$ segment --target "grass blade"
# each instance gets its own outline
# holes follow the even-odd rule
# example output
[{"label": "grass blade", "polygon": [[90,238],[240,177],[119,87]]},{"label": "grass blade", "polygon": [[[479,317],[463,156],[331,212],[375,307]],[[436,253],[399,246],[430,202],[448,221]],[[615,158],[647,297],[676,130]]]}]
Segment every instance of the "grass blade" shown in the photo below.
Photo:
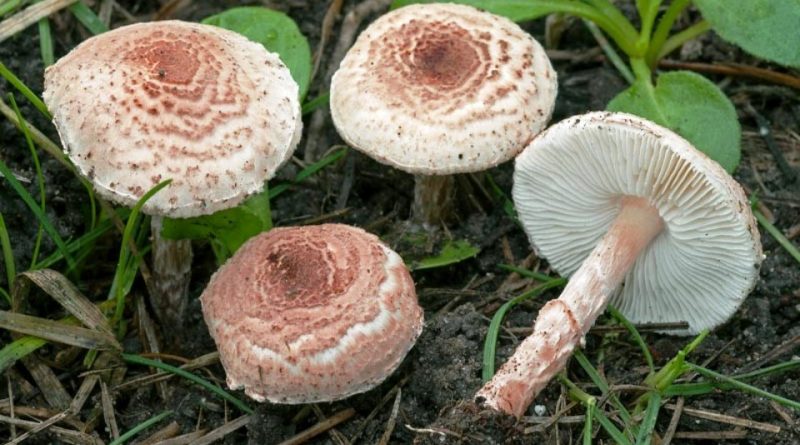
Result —
[{"label": "grass blade", "polygon": [[7,68],[4,64],[0,63],[0,76],[4,77],[11,84],[25,97],[46,117],[48,121],[53,119],[52,117],[43,101],[34,93],[12,72]]},{"label": "grass blade", "polygon": [[607,311],[621,324],[627,329],[641,350],[650,370],[650,374],[655,373],[655,368],[653,359],[648,347],[635,327],[628,319],[612,305],[608,304]]},{"label": "grass blade", "polygon": [[50,222],[47,217],[39,206],[33,199],[27,191],[14,176],[6,164],[0,159],[0,172],[5,178],[14,190],[32,211],[55,244],[63,256],[67,261],[70,267],[74,267],[76,263],[69,253],[63,240]]},{"label": "grass blade", "polygon": [[231,403],[242,411],[248,414],[252,414],[255,412],[243,402],[231,394],[219,387],[196,375],[187,371],[156,360],[152,360],[133,354],[122,354],[123,360],[129,363],[157,368],[161,369],[191,381],[199,385]]},{"label": "grass blade", "polygon": [[70,6],[69,9],[72,13],[81,23],[85,27],[94,35],[102,34],[108,30],[107,26],[100,19],[83,1],[78,1]]},{"label": "grass blade", "polygon": [[[67,252],[74,253],[80,250],[88,247],[95,241],[108,232],[113,226],[112,220],[107,219],[93,229],[76,239],[67,242]],[[64,259],[63,255],[58,250],[53,254],[36,264],[32,269],[38,269],[51,268],[60,261]],[[127,212],[119,212],[121,218],[127,217]],[[65,273],[68,273],[72,271],[68,269]]]},{"label": "grass blade", "polygon": [[[87,298],[63,275],[58,272],[48,269],[24,272],[19,276],[29,280],[57,302],[73,316],[88,328],[98,331],[113,338],[113,332],[103,312]],[[25,292],[19,292],[15,295],[18,307],[22,305],[23,300],[27,299],[27,288]],[[19,287],[20,291],[25,288]]]},{"label": "grass blade", "polygon": [[142,206],[153,196],[171,183],[171,178],[158,184],[143,195],[134,206],[129,216],[124,230],[121,244],[120,253],[111,287],[109,294],[109,299],[116,301],[116,307],[112,321],[112,326],[116,326],[122,318],[126,293],[126,289],[130,289],[132,282],[131,275],[135,278],[135,272],[131,274],[130,269],[132,266],[138,268],[138,261],[134,258],[134,264],[131,263],[131,251],[130,246],[135,234],[139,231],[140,220],[139,216]]},{"label": "grass blade", "polygon": [[[32,158],[36,175],[40,201],[39,204],[43,212],[46,211],[46,200],[44,179],[39,159],[31,135],[30,131],[27,126],[18,107],[13,94],[9,92],[8,97],[12,107],[17,117],[21,131],[22,131]],[[31,269],[37,261],[41,244],[43,232],[42,224],[39,224],[35,240],[34,247],[31,259]]]},{"label": "grass blade", "polygon": [[[666,397],[677,396],[690,396],[707,394],[715,390],[728,390],[734,388],[729,384],[717,381],[707,381],[703,382],[680,384],[674,384],[665,389],[662,394]],[[800,359],[789,361],[750,372],[745,374],[733,375],[732,378],[738,381],[746,381],[768,376],[777,375],[782,373],[800,368]]]},{"label": "grass blade", "polygon": [[779,244],[800,264],[800,250],[789,240],[783,235],[780,230],[776,227],[757,209],[753,209],[753,213],[757,220],[767,231],[770,235],[774,237]]},{"label": "grass blade", "polygon": [[0,211],[0,248],[2,249],[4,265],[5,266],[8,288],[11,289],[13,285],[16,275],[16,270],[15,261],[12,250],[9,237],[2,213]]},{"label": "grass blade", "polygon": [[495,372],[495,360],[497,340],[499,334],[500,326],[505,315],[509,310],[518,304],[536,296],[551,288],[563,286],[567,280],[563,278],[550,278],[548,281],[510,300],[501,306],[494,315],[490,323],[484,345],[483,358],[483,367],[482,378],[484,383],[490,381]]},{"label": "grass blade", "polygon": [[586,405],[586,409],[585,420],[583,431],[583,445],[592,445],[592,435],[593,429],[592,422],[595,412],[595,403],[591,403]]},{"label": "grass blade", "polygon": [[767,398],[785,406],[792,408],[796,410],[800,410],[800,402],[796,401],[777,395],[740,381],[695,364],[685,362],[686,366],[705,377],[716,381],[723,382],[731,386],[731,388],[759,396]]},{"label": "grass blade", "polygon": [[546,282],[555,279],[555,278],[543,273],[533,271],[512,265],[505,264],[500,264],[496,265],[501,269],[510,272],[516,273],[524,277]]},{"label": "grass blade", "polygon": [[348,151],[348,147],[342,147],[341,149],[337,150],[325,157],[308,166],[299,172],[294,179],[289,183],[282,183],[270,188],[268,193],[269,199],[273,199],[283,193],[291,186],[299,183],[331,164],[343,157]]},{"label": "grass blade", "polygon": [[6,15],[20,7],[22,3],[22,0],[8,0],[4,2],[0,2],[0,17]]},{"label": "grass blade", "polygon": [[133,428],[123,434],[118,438],[109,443],[109,445],[119,445],[123,444],[141,432],[154,425],[166,418],[173,415],[173,411],[167,410],[137,425]]},{"label": "grass blade", "polygon": [[659,393],[653,391],[650,398],[649,398],[647,407],[645,411],[644,417],[640,425],[636,441],[636,445],[649,445],[651,442],[653,433],[660,408],[661,402],[661,397]]},{"label": "grass blade", "polygon": [[319,108],[328,104],[330,94],[326,92],[326,93],[321,94],[315,98],[306,102],[302,105],[301,110],[302,115],[307,115]]},{"label": "grass blade", "polygon": [[67,325],[60,322],[13,312],[0,311],[0,328],[7,330],[37,337],[55,342],[87,349],[112,349],[121,350],[121,347],[114,337],[99,331],[80,327]]},{"label": "grass blade", "polygon": [[607,418],[601,411],[597,410],[594,416],[598,422],[609,435],[614,440],[616,444],[621,445],[631,445],[630,440]]},{"label": "grass blade", "polygon": [[38,21],[38,26],[40,45],[40,51],[44,67],[46,68],[54,63],[54,54],[50,22],[48,18],[43,18]]},{"label": "grass blade", "polygon": [[20,359],[30,354],[48,343],[46,340],[37,337],[25,336],[13,341],[0,349],[0,374],[3,373],[17,362]]},{"label": "grass blade", "polygon": [[593,382],[600,390],[604,396],[608,395],[610,401],[619,411],[619,415],[629,431],[630,429],[635,435],[636,431],[632,417],[624,404],[623,405],[615,393],[611,393],[610,388],[605,380],[594,367],[580,349],[576,348],[573,356],[584,370]]}]

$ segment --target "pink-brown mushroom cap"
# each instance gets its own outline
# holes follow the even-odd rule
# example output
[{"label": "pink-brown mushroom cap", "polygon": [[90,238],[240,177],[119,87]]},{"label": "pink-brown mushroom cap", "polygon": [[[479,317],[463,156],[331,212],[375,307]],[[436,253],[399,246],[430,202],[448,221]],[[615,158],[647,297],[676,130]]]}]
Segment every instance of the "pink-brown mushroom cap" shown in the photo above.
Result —
[{"label": "pink-brown mushroom cap", "polygon": [[230,389],[244,388],[246,394],[256,400],[278,403],[305,403],[337,400],[372,388],[394,371],[414,344],[423,327],[423,313],[417,302],[413,281],[401,258],[372,235],[358,228],[336,224],[314,226],[277,228],[252,238],[214,275],[201,297],[203,313],[210,332],[217,344]]},{"label": "pink-brown mushroom cap", "polygon": [[542,47],[531,36],[510,20],[463,5],[442,3],[406,6],[386,14],[375,21],[361,34],[342,62],[332,80],[330,96],[332,118],[339,133],[345,141],[379,161],[413,174],[436,175],[481,171],[513,158],[546,125],[552,113],[557,89],[556,75]]},{"label": "pink-brown mushroom cap", "polygon": [[163,180],[172,179],[170,186],[147,201],[143,208],[146,213],[174,217],[196,216],[235,206],[249,195],[261,190],[265,181],[289,158],[299,140],[302,127],[297,85],[277,55],[236,33],[212,26],[176,21],[161,21],[125,26],[86,40],[45,72],[44,100],[51,111],[65,150],[80,172],[93,182],[100,196],[131,207],[145,192]]}]

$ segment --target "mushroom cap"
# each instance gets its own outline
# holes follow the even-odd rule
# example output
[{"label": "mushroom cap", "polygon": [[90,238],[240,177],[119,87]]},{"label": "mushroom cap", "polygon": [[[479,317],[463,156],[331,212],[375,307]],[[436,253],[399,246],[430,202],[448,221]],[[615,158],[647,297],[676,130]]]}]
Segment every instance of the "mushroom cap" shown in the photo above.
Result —
[{"label": "mushroom cap", "polygon": [[552,113],[557,89],[556,74],[540,44],[510,20],[468,6],[445,3],[410,5],[385,14],[366,28],[346,55],[333,77],[330,92],[331,115],[338,132],[347,143],[379,161],[413,174],[440,175],[484,170],[512,158],[546,125]]},{"label": "mushroom cap", "polygon": [[632,321],[639,323],[685,321],[690,325],[687,331],[670,333],[691,334],[718,326],[730,317],[754,286],[763,257],[757,226],[742,188],[722,167],[675,133],[644,119],[624,113],[596,112],[567,118],[536,137],[516,160],[513,195],[520,219],[532,243],[560,274],[567,276],[576,271],[607,230],[618,213],[621,196],[645,197],[657,209],[664,222],[664,230],[643,250],[610,302]]},{"label": "mushroom cap", "polygon": [[211,279],[201,298],[203,313],[210,332],[217,344],[229,387],[233,389],[244,388],[246,394],[255,400],[289,404],[332,401],[371,389],[395,370],[415,342],[423,327],[423,312],[418,305],[413,281],[400,256],[380,242],[377,237],[358,228],[337,224],[272,229],[249,240]]},{"label": "mushroom cap", "polygon": [[290,156],[299,140],[302,127],[297,85],[277,55],[236,33],[212,26],[178,21],[160,21],[124,26],[88,39],[45,71],[44,99],[51,112],[65,151],[81,173],[92,182],[101,197],[132,207],[144,193],[163,180],[172,178],[172,183],[145,203],[143,210],[149,214],[173,217],[192,217],[235,206],[249,195],[262,190],[264,183]]}]

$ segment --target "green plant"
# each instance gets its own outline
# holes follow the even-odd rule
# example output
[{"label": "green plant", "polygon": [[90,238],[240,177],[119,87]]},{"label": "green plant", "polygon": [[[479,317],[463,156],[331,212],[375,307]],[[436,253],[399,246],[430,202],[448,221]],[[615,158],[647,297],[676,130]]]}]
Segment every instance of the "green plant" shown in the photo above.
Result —
[{"label": "green plant", "polygon": [[[456,0],[517,21],[529,20],[553,13],[577,16],[596,24],[627,55],[633,76],[633,84],[608,103],[608,110],[630,112],[675,130],[731,173],[739,163],[741,132],[733,104],[716,85],[702,76],[684,70],[653,77],[653,71],[659,60],[688,41],[713,28],[721,36],[760,57],[790,66],[800,67],[800,33],[796,32],[800,9],[796,1],[738,0],[672,0],[667,6],[663,0],[635,0],[641,23],[639,30],[610,0],[498,0],[487,2],[476,0]],[[705,18],[679,32],[670,34],[677,19],[693,3],[702,13]],[[428,3],[428,0],[395,0],[393,8],[413,3]]]}]

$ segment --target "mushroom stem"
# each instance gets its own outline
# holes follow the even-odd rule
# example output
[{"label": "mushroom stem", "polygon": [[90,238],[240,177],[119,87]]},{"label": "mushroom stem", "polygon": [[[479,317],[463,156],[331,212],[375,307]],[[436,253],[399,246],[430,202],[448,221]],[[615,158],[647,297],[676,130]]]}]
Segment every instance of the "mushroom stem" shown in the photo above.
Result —
[{"label": "mushroom stem", "polygon": [[642,250],[662,231],[664,224],[656,209],[645,198],[625,196],[621,199],[619,212],[608,231],[575,273],[559,298],[548,302],[540,311],[534,325],[533,333],[519,345],[512,356],[495,375],[476,395],[477,401],[491,408],[518,417],[522,416],[539,391],[544,388],[551,378],[564,367],[573,350],[606,307],[610,297],[621,283]]},{"label": "mushroom stem", "polygon": [[161,236],[161,231],[163,224],[163,217],[154,215],[151,219],[152,253],[152,279],[150,292],[151,296],[150,300],[156,316],[163,326],[169,326],[178,327],[182,325],[188,298],[188,288],[191,276],[192,248],[190,240],[174,240],[166,239]]},{"label": "mushroom stem", "polygon": [[443,223],[449,222],[453,216],[453,209],[455,201],[455,177],[452,175],[415,175],[415,180],[414,201],[412,209],[412,218],[414,222],[420,223],[428,227],[435,227]]}]

